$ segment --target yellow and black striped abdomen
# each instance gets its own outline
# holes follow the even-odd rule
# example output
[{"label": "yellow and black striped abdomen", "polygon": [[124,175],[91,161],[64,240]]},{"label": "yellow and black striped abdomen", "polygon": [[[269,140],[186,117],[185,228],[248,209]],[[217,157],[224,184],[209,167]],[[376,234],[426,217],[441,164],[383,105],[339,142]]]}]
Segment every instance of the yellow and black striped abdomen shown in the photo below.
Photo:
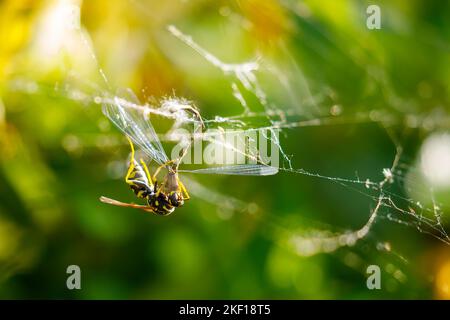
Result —
[{"label": "yellow and black striped abdomen", "polygon": [[132,158],[125,181],[131,188],[138,198],[144,199],[154,194],[154,188],[153,184],[149,179],[143,167],[139,164]]}]

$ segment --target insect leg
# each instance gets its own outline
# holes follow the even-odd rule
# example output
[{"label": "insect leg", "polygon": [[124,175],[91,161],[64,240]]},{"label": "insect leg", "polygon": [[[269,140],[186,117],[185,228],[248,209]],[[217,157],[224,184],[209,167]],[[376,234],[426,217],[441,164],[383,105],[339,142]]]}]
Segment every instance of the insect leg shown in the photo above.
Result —
[{"label": "insect leg", "polygon": [[165,182],[167,181],[165,181],[161,183],[156,192],[155,196],[158,197],[160,193],[163,189],[165,185]]},{"label": "insect leg", "polygon": [[183,195],[183,200],[189,200],[190,198],[189,194],[186,188],[179,178],[177,178],[177,181],[179,185]]},{"label": "insect leg", "polygon": [[203,129],[205,129],[205,126],[202,118],[198,110],[191,106],[186,106],[182,108],[182,109],[186,110],[192,113],[197,117],[200,122]]},{"label": "insect leg", "polygon": [[153,176],[152,182],[154,183],[156,182],[156,178],[159,173],[161,170],[163,168],[169,165],[174,163],[175,161],[173,160],[171,160],[159,166],[156,170]]},{"label": "insect leg", "polygon": [[153,176],[152,181],[154,183],[156,183],[157,179],[156,181],[156,178],[160,171],[165,165],[165,164],[161,165],[156,169],[156,170]]},{"label": "insect leg", "polygon": [[128,140],[130,144],[131,150],[131,157],[130,164],[128,169],[127,174],[125,178],[125,182],[128,184],[131,184],[132,180],[133,179],[130,179],[134,171],[135,165],[135,160],[134,155],[135,157],[135,152],[133,144],[131,140],[127,137]]},{"label": "insect leg", "polygon": [[142,166],[143,167],[148,180],[151,187],[153,187],[154,183],[152,179],[152,177],[149,172],[148,168],[146,164],[143,160],[144,159],[140,159],[140,162]]}]

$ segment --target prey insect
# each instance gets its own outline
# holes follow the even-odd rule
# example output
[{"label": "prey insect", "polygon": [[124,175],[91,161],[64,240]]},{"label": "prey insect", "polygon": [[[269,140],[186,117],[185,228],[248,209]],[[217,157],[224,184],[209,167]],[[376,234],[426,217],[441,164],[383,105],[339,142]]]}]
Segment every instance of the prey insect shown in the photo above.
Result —
[{"label": "prey insect", "polygon": [[[148,209],[156,214],[165,215],[172,213],[176,207],[182,206],[185,200],[189,200],[190,198],[186,188],[180,180],[177,173],[177,162],[170,160],[158,167],[152,177],[146,164],[142,158],[138,163],[135,158],[135,151],[132,141],[128,138],[131,149],[131,158],[125,181],[130,187],[137,197],[146,200]],[[168,172],[162,183],[158,184],[157,178],[158,174],[165,166]]]},{"label": "prey insect", "polygon": [[[180,179],[178,167],[187,149],[176,159],[169,159],[166,154],[156,133],[149,119],[145,117],[142,111],[135,108],[130,108],[122,104],[123,100],[116,98],[113,103],[103,104],[103,113],[127,136],[131,149],[131,157],[125,180],[136,196],[146,201],[145,205],[126,203],[105,197],[99,198],[102,202],[117,206],[135,208],[160,215],[169,215],[177,208],[182,206],[190,197],[186,188]],[[194,170],[183,170],[182,172],[209,174],[238,175],[270,175],[278,173],[278,169],[270,166],[255,164],[244,164]],[[134,145],[138,146],[150,160],[155,161],[158,167],[153,175],[151,175],[146,163],[141,157],[137,162]],[[204,125],[197,110],[194,114],[199,118],[198,123]],[[161,180],[157,179],[161,171],[165,171],[165,175]]]}]

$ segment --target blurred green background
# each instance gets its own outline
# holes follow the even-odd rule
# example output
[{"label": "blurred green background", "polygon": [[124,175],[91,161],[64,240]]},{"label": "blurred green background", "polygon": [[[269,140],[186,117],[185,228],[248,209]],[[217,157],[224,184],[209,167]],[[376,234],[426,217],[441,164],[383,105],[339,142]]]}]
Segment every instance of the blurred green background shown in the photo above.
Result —
[{"label": "blurred green background", "polygon": [[[450,247],[442,230],[424,228],[430,235],[417,229],[417,220],[404,212],[417,212],[416,201],[432,209],[430,189],[443,214],[440,226],[447,229],[450,200],[449,155],[450,3],[446,1],[192,1],[75,1],[17,1],[0,1],[0,298],[163,299],[185,298],[198,299],[221,298],[309,299],[450,298]],[[223,61],[237,63],[258,59],[262,67],[256,74],[269,104],[288,116],[287,122],[318,121],[284,130],[280,136],[284,151],[292,157],[292,166],[325,176],[378,181],[383,179],[382,169],[391,167],[396,151],[394,142],[404,150],[390,189],[402,211],[384,206],[369,235],[352,246],[304,257],[287,245],[286,239],[298,234],[315,236],[318,229],[339,232],[362,228],[375,205],[372,191],[349,182],[346,187],[334,181],[286,171],[270,177],[187,177],[186,185],[193,198],[168,218],[102,204],[98,199],[102,194],[124,201],[136,201],[123,180],[129,150],[125,139],[105,118],[93,98],[101,92],[129,86],[142,101],[175,95],[192,100],[205,118],[236,116],[244,111],[229,86],[236,79],[220,71],[166,30],[172,24]],[[424,144],[431,137],[439,137],[438,167],[439,183],[420,171]],[[366,268],[375,263],[382,269],[382,290],[367,290]],[[66,289],[66,267],[75,264],[82,270],[81,290]],[[366,8],[371,3],[381,7],[381,30],[368,30]],[[264,114],[264,108],[252,93],[240,87],[251,111]],[[105,85],[98,68],[102,68],[110,83]],[[248,127],[260,124],[247,116]],[[76,21],[79,7],[80,25],[69,25]],[[408,225],[391,221],[406,218]],[[425,210],[425,219],[436,219]]]}]

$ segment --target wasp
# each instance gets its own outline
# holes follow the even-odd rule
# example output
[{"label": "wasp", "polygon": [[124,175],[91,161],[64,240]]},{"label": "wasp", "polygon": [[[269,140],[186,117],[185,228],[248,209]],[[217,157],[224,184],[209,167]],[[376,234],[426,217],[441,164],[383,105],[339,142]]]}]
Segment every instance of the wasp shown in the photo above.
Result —
[{"label": "wasp", "polygon": [[[126,203],[105,197],[99,198],[102,202],[118,206],[135,208],[163,216],[170,215],[175,209],[184,205],[185,201],[190,199],[189,193],[179,177],[178,167],[183,155],[177,159],[170,160],[165,152],[159,139],[149,119],[142,110],[137,99],[133,96],[134,103],[125,105],[123,99],[115,98],[113,102],[103,104],[102,111],[126,136],[130,144],[131,154],[129,166],[124,180],[138,198],[146,201],[145,205]],[[278,168],[260,164],[242,164],[191,170],[183,170],[182,172],[209,174],[238,175],[250,175],[257,176],[272,175],[278,173]],[[155,161],[158,166],[155,172],[152,176],[146,163],[141,157],[137,162],[136,158],[134,144],[138,146],[151,161]],[[163,170],[167,171],[164,178],[158,181],[158,176]],[[204,126],[203,122],[200,117],[199,123]],[[194,115],[200,116],[196,109]]]},{"label": "wasp", "polygon": [[[159,166],[152,177],[149,170],[143,159],[138,163],[135,158],[135,151],[132,141],[128,138],[131,149],[131,158],[125,180],[137,197],[146,200],[148,208],[153,212],[160,215],[166,215],[170,214],[178,207],[182,206],[185,200],[189,200],[190,197],[185,187],[178,177],[177,168],[177,162],[171,160]],[[157,177],[159,173],[163,168],[167,168],[167,174],[162,182],[158,185]]]}]

